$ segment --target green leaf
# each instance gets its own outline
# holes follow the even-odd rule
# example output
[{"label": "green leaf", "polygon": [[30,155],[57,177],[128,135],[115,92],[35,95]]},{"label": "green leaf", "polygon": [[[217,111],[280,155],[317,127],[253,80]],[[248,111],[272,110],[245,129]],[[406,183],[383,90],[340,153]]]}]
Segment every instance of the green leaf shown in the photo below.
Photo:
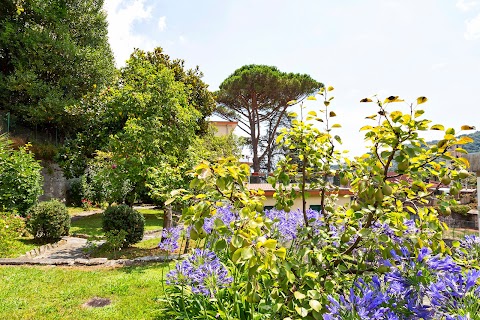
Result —
[{"label": "green leaf", "polygon": [[217,241],[215,245],[216,250],[219,251],[223,250],[223,249],[227,248],[227,243],[225,239],[224,239]]},{"label": "green leaf", "polygon": [[457,240],[456,240],[452,242],[452,247],[457,248],[461,247],[460,246],[460,242]]},{"label": "green leaf", "polygon": [[241,251],[241,256],[243,260],[248,260],[254,256],[254,252],[252,248],[250,247],[245,248],[240,249]]}]

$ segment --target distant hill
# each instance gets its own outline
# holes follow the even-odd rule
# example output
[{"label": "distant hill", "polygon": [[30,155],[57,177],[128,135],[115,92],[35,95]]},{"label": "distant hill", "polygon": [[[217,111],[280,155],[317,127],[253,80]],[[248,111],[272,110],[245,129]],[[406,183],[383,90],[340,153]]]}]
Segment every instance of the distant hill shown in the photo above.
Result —
[{"label": "distant hill", "polygon": [[[460,137],[465,136],[472,138],[474,141],[471,143],[462,146],[462,148],[466,150],[469,153],[479,153],[480,151],[480,131],[476,131],[476,132],[469,134],[464,134],[460,135]],[[434,144],[438,142],[438,140],[433,140],[435,141],[430,141],[426,143],[428,144]]]}]

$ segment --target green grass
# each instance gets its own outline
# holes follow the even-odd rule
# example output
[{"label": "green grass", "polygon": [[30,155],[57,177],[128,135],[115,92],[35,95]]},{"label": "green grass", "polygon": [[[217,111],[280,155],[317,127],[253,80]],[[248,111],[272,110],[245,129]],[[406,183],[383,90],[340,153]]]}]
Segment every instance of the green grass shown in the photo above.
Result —
[{"label": "green grass", "polygon": [[91,253],[91,257],[94,258],[123,259],[133,259],[139,257],[152,256],[165,255],[165,252],[161,251],[158,247],[158,243],[160,242],[160,238],[155,238],[151,239],[145,240],[126,248],[123,248],[119,251],[113,252],[103,246],[99,247]]},{"label": "green grass", "polygon": [[41,245],[41,244],[34,242],[33,237],[23,237],[12,240],[7,247],[0,250],[0,258],[13,258],[18,257],[35,248]]},{"label": "green grass", "polygon": [[[91,236],[103,236],[104,234],[102,230],[102,222],[101,213],[100,213],[89,216],[80,218],[72,222],[70,230],[70,234],[85,234]],[[145,219],[145,231],[158,230],[162,228],[163,220],[163,210],[147,209],[141,209],[137,210],[144,215]]]},{"label": "green grass", "polygon": [[103,236],[104,232],[102,230],[102,217],[101,213],[96,214],[80,218],[71,222],[70,235],[81,234],[85,234],[91,236]]},{"label": "green grass", "polygon": [[68,212],[70,216],[75,216],[79,214],[80,213],[88,211],[102,211],[102,209],[97,207],[93,207],[88,209],[86,209],[82,207],[67,207]]},{"label": "green grass", "polygon": [[[158,299],[162,294],[162,277],[168,270],[168,265],[162,264],[151,264],[149,265],[129,267],[115,269],[95,268],[27,267],[0,267],[0,282],[2,286],[0,293],[0,319],[155,319],[160,315]],[[94,297],[107,298],[112,300],[112,305],[100,308],[93,308],[81,306],[87,301]]]}]

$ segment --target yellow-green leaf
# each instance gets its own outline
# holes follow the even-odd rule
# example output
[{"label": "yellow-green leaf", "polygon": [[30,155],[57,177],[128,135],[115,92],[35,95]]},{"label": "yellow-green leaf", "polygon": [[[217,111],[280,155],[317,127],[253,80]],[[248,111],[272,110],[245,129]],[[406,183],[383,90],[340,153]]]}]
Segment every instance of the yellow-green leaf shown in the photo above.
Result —
[{"label": "yellow-green leaf", "polygon": [[398,102],[402,102],[405,100],[399,99],[399,96],[391,96],[387,97],[384,101],[384,103]]},{"label": "yellow-green leaf", "polygon": [[375,114],[370,116],[364,117],[367,119],[369,119],[374,120],[377,116],[377,114]]},{"label": "yellow-green leaf", "polygon": [[166,201],[165,202],[165,206],[167,206],[173,202],[174,200],[175,202],[175,198],[171,198]]},{"label": "yellow-green leaf", "polygon": [[312,272],[307,272],[303,275],[306,277],[309,277],[313,279],[317,279],[318,277],[318,273]]},{"label": "yellow-green leaf", "polygon": [[310,307],[317,312],[320,312],[322,307],[321,303],[317,300],[310,300],[309,303]]},{"label": "yellow-green leaf", "polygon": [[364,98],[360,100],[361,103],[368,102],[372,102],[372,99],[368,98]]},{"label": "yellow-green leaf", "polygon": [[290,117],[295,118],[298,116],[297,113],[293,112],[291,112],[287,115]]},{"label": "yellow-green leaf", "polygon": [[438,130],[443,131],[445,130],[443,125],[439,124],[435,124],[437,125],[433,125],[430,129],[431,130]]},{"label": "yellow-green leaf", "polygon": [[314,111],[309,111],[308,114],[309,115],[316,117],[317,117],[317,113]]},{"label": "yellow-green leaf", "polygon": [[324,101],[324,104],[327,108],[329,106],[330,102],[328,101]]},{"label": "yellow-green leaf", "polygon": [[334,124],[333,123],[332,128],[341,128],[341,125],[339,124]]},{"label": "yellow-green leaf", "polygon": [[418,97],[417,100],[417,105],[423,104],[424,103],[428,101],[428,99],[426,97],[422,96],[420,97]]},{"label": "yellow-green leaf", "polygon": [[297,100],[291,100],[287,102],[287,105],[293,105],[297,103]]},{"label": "yellow-green leaf", "polygon": [[278,257],[282,259],[285,259],[286,255],[286,249],[283,247],[280,248],[274,251],[274,254]]},{"label": "yellow-green leaf", "polygon": [[336,115],[336,113],[332,111],[330,111],[329,114],[330,117],[335,117]]},{"label": "yellow-green leaf", "polygon": [[415,113],[415,118],[416,118],[422,115],[423,113],[424,115],[424,110],[416,110]]},{"label": "yellow-green leaf", "polygon": [[474,140],[472,138],[465,136],[458,138],[457,144],[463,144],[472,143]]},{"label": "yellow-green leaf", "polygon": [[298,291],[295,291],[294,294],[295,298],[299,300],[302,300],[306,298],[306,295]]},{"label": "yellow-green leaf", "polygon": [[334,89],[334,87],[332,86],[330,86],[326,89],[329,91],[333,91]]},{"label": "yellow-green leaf", "polygon": [[359,131],[369,130],[373,129],[373,127],[368,125],[361,127]]},{"label": "yellow-green leaf", "polygon": [[315,96],[310,96],[306,98],[308,99],[306,100],[317,100]]},{"label": "yellow-green leaf", "polygon": [[466,125],[462,125],[461,128],[461,130],[474,130],[476,129],[475,126]]}]

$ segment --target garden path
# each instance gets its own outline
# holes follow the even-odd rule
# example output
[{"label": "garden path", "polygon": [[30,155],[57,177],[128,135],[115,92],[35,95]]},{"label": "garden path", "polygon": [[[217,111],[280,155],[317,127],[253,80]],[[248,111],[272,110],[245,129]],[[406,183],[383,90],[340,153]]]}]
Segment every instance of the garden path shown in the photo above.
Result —
[{"label": "garden path", "polygon": [[[108,260],[104,258],[87,259],[84,253],[87,243],[87,239],[77,237],[65,236],[59,243],[52,245],[48,245],[35,249],[35,252],[31,252],[18,258],[0,258],[0,264],[20,265],[29,264],[52,265],[110,265],[127,264],[131,262],[160,261],[164,261],[166,257],[146,257],[129,260]],[[71,218],[74,220],[101,212],[100,210],[92,210],[79,213]],[[143,240],[161,237],[161,231],[155,231],[144,234]],[[96,244],[104,242],[103,239]]]}]

